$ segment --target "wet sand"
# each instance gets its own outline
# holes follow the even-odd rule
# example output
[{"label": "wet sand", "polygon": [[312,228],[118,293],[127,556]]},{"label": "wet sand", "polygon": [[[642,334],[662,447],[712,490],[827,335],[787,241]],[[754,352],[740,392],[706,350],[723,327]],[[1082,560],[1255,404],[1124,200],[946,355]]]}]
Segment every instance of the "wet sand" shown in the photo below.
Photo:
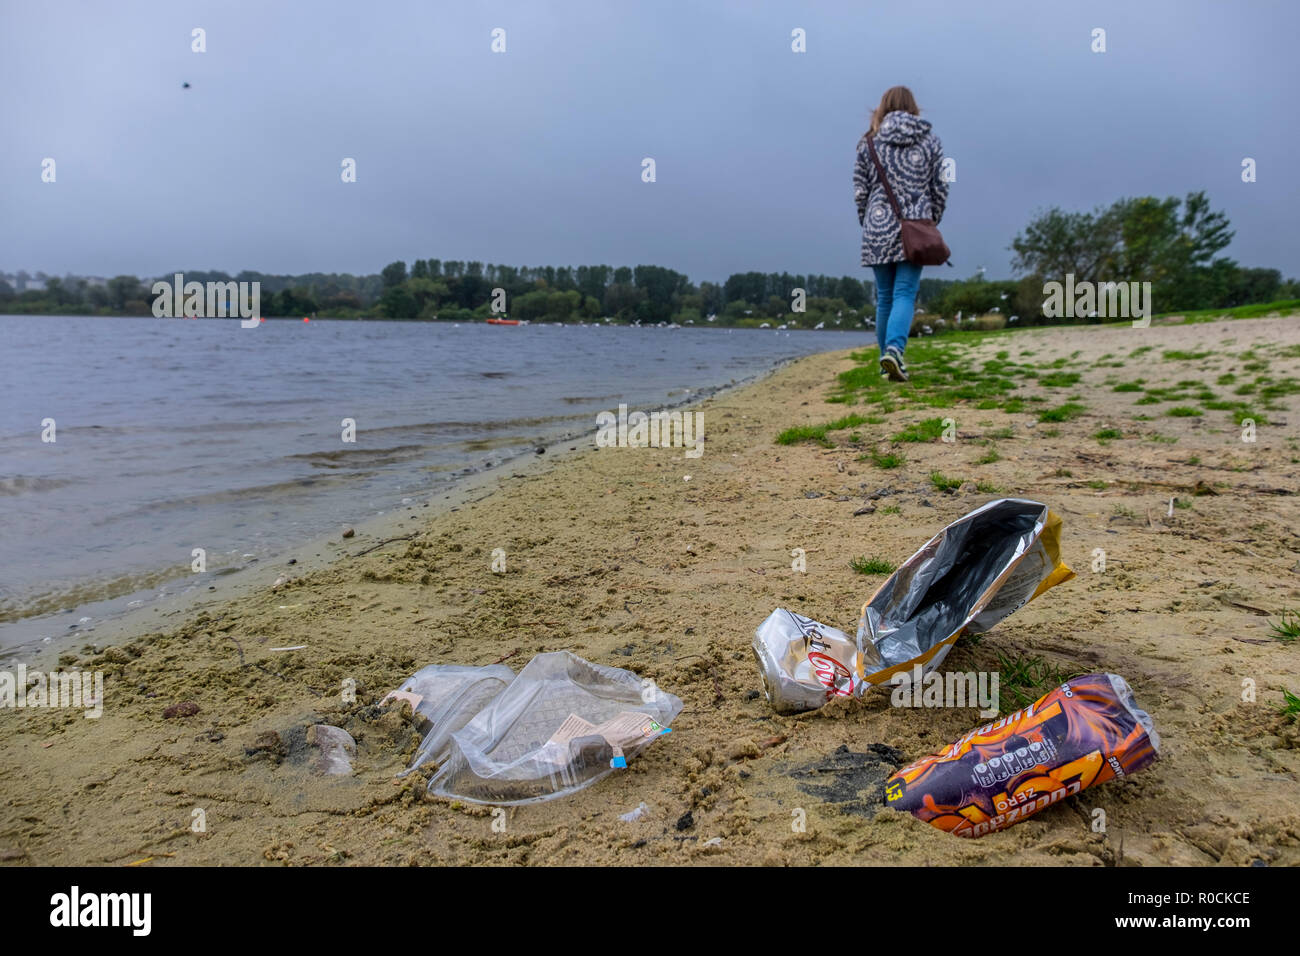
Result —
[{"label": "wet sand", "polygon": [[[104,716],[94,721],[73,710],[0,710],[0,860],[8,865],[523,864],[1211,864],[1300,864],[1300,726],[1280,715],[1281,687],[1300,694],[1300,644],[1277,641],[1269,628],[1282,608],[1300,608],[1299,396],[1284,394],[1250,446],[1226,413],[1169,418],[1105,384],[1109,376],[1214,382],[1230,361],[1218,352],[1267,344],[1273,377],[1300,375],[1300,321],[1269,319],[1133,330],[1126,327],[1029,330],[985,340],[977,354],[991,358],[1000,349],[1083,363],[1083,415],[1045,429],[1030,405],[1023,414],[969,407],[901,411],[859,428],[860,444],[776,446],[778,431],[868,410],[825,401],[837,373],[853,366],[846,352],[803,358],[757,383],[700,402],[707,450],[695,460],[676,449],[594,448],[486,479],[451,510],[429,509],[392,534],[332,538],[320,566],[268,566],[242,596],[184,613],[165,630],[133,635],[112,648],[64,653],[62,664],[105,673]],[[1000,834],[965,842],[875,804],[873,797],[895,754],[905,761],[936,750],[981,722],[974,709],[895,709],[886,691],[795,717],[776,716],[764,698],[749,644],[755,627],[775,607],[787,607],[852,632],[860,604],[884,578],[855,574],[848,562],[861,554],[900,563],[939,528],[990,499],[1012,495],[1043,500],[1064,518],[1063,555],[1079,576],[1035,600],[979,639],[960,641],[945,670],[997,670],[999,654],[1037,656],[1071,674],[1109,669],[1127,678],[1164,739],[1163,759],[1130,780],[1083,792]],[[650,678],[686,703],[671,733],[623,770],[568,798],[508,810],[495,827],[491,808],[438,801],[424,794],[428,770],[397,780],[420,739],[405,713],[376,702],[427,663],[523,665],[534,653],[561,649]],[[907,444],[904,466],[884,471],[857,459],[909,423],[937,413],[957,419],[958,442]],[[304,730],[317,721],[344,727],[358,741],[352,776],[314,776]],[[1094,361],[1142,343],[1155,349],[1118,372]],[[953,494],[934,490],[931,472],[972,478]],[[1215,352],[1199,361],[1161,361],[1162,349]],[[980,438],[1006,430],[989,465]],[[1091,436],[1114,425],[1126,438],[1102,445]],[[1062,396],[1028,380],[1017,394]],[[618,818],[644,801],[650,810],[633,824]],[[805,549],[807,573],[791,570],[794,548]],[[496,548],[506,551],[506,574],[490,570]],[[167,717],[164,710],[188,702],[198,712]],[[1106,832],[1093,832],[1094,809],[1105,809]],[[1092,571],[1097,548],[1106,551],[1106,570]],[[355,681],[356,702],[344,702],[344,681]]]}]

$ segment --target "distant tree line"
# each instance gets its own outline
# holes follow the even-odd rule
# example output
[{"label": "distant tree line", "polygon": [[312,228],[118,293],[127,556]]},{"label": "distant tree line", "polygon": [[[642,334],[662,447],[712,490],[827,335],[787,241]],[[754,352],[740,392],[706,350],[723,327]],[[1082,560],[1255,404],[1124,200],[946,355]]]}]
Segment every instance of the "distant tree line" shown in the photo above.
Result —
[{"label": "distant tree line", "polygon": [[[533,321],[710,324],[734,326],[859,327],[874,318],[873,283],[852,277],[751,272],[732,274],[724,283],[692,283],[686,275],[661,266],[511,266],[460,260],[418,259],[394,262],[372,275],[331,274],[277,275],[252,272],[184,271],[185,281],[260,281],[263,315],[473,321],[489,316],[500,289],[508,317]],[[1224,213],[1212,211],[1204,191],[1181,198],[1127,198],[1089,212],[1068,212],[1056,207],[1038,215],[1010,243],[1018,279],[986,280],[983,275],[953,281],[933,275],[921,279],[917,307],[944,319],[999,313],[1027,325],[1061,320],[1043,318],[1044,284],[1073,274],[1077,282],[1151,282],[1154,312],[1232,307],[1300,297],[1300,283],[1270,268],[1246,268],[1218,254],[1234,237]],[[19,292],[0,278],[0,312],[151,315],[151,282],[124,274],[101,283],[46,278],[44,288]]]},{"label": "distant tree line", "polygon": [[[217,271],[183,271],[185,282],[260,281],[262,312],[267,316],[412,319],[465,322],[492,316],[496,289],[504,293],[505,314],[512,318],[551,322],[681,323],[730,325],[793,324],[804,328],[861,326],[872,314],[873,285],[855,278],[751,272],[733,275],[724,283],[692,283],[687,275],[659,266],[614,267],[609,265],[520,267],[459,260],[420,259],[390,263],[376,275],[327,274],[275,275],[244,271],[233,276]],[[44,289],[18,293],[0,281],[0,311],[151,315],[151,281],[120,275],[101,285],[47,278]],[[171,283],[172,274],[160,278]]]}]

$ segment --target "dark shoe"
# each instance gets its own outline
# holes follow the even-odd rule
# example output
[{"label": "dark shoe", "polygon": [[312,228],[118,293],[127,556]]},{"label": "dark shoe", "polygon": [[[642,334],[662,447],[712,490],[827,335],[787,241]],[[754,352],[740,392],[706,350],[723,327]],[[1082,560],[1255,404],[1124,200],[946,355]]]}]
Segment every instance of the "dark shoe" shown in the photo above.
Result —
[{"label": "dark shoe", "polygon": [[882,372],[887,375],[890,380],[898,382],[906,382],[909,378],[902,354],[897,348],[888,347],[880,359],[880,364]]}]

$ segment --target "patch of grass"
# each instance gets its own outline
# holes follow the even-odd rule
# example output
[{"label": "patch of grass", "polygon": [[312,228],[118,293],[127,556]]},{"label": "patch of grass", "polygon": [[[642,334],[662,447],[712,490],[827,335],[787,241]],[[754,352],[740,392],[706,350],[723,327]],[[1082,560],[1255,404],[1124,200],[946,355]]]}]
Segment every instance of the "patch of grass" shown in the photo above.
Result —
[{"label": "patch of grass", "polygon": [[1054,438],[1059,436],[1060,432],[1058,428],[1045,428],[1047,429],[1042,429],[1040,433],[1042,437],[1049,438]]},{"label": "patch of grass", "polygon": [[1112,391],[1117,392],[1140,392],[1144,390],[1143,384],[1143,380],[1135,380],[1137,381],[1125,382],[1115,385]]},{"label": "patch of grass", "polygon": [[1260,396],[1266,401],[1270,401],[1276,398],[1300,392],[1300,381],[1288,378],[1281,380],[1270,380],[1266,382],[1261,379],[1257,380],[1261,385]]},{"label": "patch of grass", "polygon": [[1204,415],[1201,410],[1187,406],[1176,406],[1165,411],[1165,415],[1172,417],[1198,417]]},{"label": "patch of grass", "polygon": [[1056,477],[1060,477],[1069,478],[1073,477],[1071,469],[1060,467],[1054,473]]},{"label": "patch of grass", "polygon": [[777,436],[776,443],[783,445],[791,445],[810,440],[816,441],[826,447],[834,447],[834,443],[826,439],[826,430],[824,426],[795,426],[784,430]]},{"label": "patch of grass", "polygon": [[1282,315],[1290,314],[1300,309],[1300,299],[1291,299],[1287,300],[1278,300],[1267,303],[1259,303],[1229,308],[1221,308],[1198,310],[1190,312],[1176,313],[1183,315],[1185,323],[1212,321],[1219,318],[1255,318],[1267,316],[1276,313]]},{"label": "patch of grass", "polygon": [[1300,698],[1283,687],[1282,692],[1284,700],[1284,705],[1280,712],[1281,715],[1292,722],[1300,721]]},{"label": "patch of grass", "polygon": [[895,504],[883,506],[880,510],[881,514],[897,515],[901,514],[901,507]]},{"label": "patch of grass", "polygon": [[783,430],[775,439],[777,444],[792,445],[807,441],[814,441],[827,448],[832,448],[836,445],[826,437],[828,432],[855,427],[866,423],[866,418],[857,414],[852,414],[822,425],[812,426],[796,426]]},{"label": "patch of grass", "polygon": [[868,558],[864,556],[851,559],[850,566],[856,573],[867,575],[884,575],[893,573],[896,569],[895,565],[885,560],[877,558]]},{"label": "patch of grass", "polygon": [[1041,412],[1038,417],[1039,422],[1062,422],[1071,420],[1077,417],[1087,409],[1084,405],[1074,402],[1067,402],[1059,406]]},{"label": "patch of grass", "polygon": [[991,447],[977,460],[977,464],[985,465],[994,463],[1002,458],[995,447]]},{"label": "patch of grass", "polygon": [[930,418],[907,426],[900,432],[893,437],[892,441],[914,443],[931,442],[941,437],[944,427],[943,418]]},{"label": "patch of grass", "polygon": [[1113,428],[1104,428],[1093,434],[1094,439],[1103,443],[1113,440],[1123,438],[1122,433],[1119,429]]},{"label": "patch of grass", "polygon": [[1070,672],[1046,661],[1041,656],[1027,656],[1022,654],[1010,657],[998,652],[1000,711],[1005,714],[1029,705],[1050,690],[1061,685],[1071,676]]},{"label": "patch of grass", "polygon": [[977,483],[977,489],[980,493],[987,494],[1001,494],[1004,490],[990,481],[981,481]]},{"label": "patch of grass", "polygon": [[1221,385],[1227,385],[1235,383],[1237,377],[1232,373],[1226,373],[1219,376],[1216,380],[1216,384]]},{"label": "patch of grass", "polygon": [[904,459],[901,455],[891,452],[887,452],[883,453],[878,450],[873,450],[870,455],[871,463],[876,467],[882,469],[891,469],[899,467],[905,463]]},{"label": "patch of grass", "polygon": [[930,480],[935,489],[939,491],[955,490],[961,486],[963,479],[957,478],[949,478],[937,471],[931,473]]},{"label": "patch of grass", "polygon": [[1054,372],[1049,374],[1041,376],[1038,380],[1040,385],[1047,387],[1059,388],[1068,387],[1077,384],[1081,378],[1080,373],[1068,372]]},{"label": "patch of grass", "polygon": [[1175,509],[1184,510],[1189,510],[1193,508],[1192,502],[1188,500],[1180,498],[1174,498],[1174,505]]},{"label": "patch of grass", "polygon": [[1129,353],[1130,357],[1136,357],[1152,350],[1153,346],[1141,346],[1136,348]]},{"label": "patch of grass", "polygon": [[1212,353],[1208,351],[1198,352],[1182,350],[1167,350],[1162,353],[1165,361],[1193,361],[1209,357]]},{"label": "patch of grass", "polygon": [[1300,613],[1287,609],[1282,611],[1278,622],[1270,622],[1271,629],[1277,638],[1286,643],[1291,643],[1300,637]]},{"label": "patch of grass", "polygon": [[1088,487],[1095,490],[1104,490],[1107,486],[1107,482],[1103,480],[1095,479],[1087,482]]},{"label": "patch of grass", "polygon": [[1013,434],[1013,429],[1007,425],[987,433],[987,437],[996,440],[1010,439]]}]

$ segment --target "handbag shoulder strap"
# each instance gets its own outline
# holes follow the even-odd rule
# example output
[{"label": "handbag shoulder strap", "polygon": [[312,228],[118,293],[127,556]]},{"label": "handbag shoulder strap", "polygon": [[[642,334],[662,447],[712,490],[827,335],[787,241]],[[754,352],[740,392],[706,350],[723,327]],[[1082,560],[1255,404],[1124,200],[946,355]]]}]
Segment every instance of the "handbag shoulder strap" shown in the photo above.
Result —
[{"label": "handbag shoulder strap", "polygon": [[900,208],[890,186],[888,178],[876,152],[872,139],[868,136],[867,143],[871,157],[881,181],[882,186],[894,212],[900,223],[903,221]]}]

